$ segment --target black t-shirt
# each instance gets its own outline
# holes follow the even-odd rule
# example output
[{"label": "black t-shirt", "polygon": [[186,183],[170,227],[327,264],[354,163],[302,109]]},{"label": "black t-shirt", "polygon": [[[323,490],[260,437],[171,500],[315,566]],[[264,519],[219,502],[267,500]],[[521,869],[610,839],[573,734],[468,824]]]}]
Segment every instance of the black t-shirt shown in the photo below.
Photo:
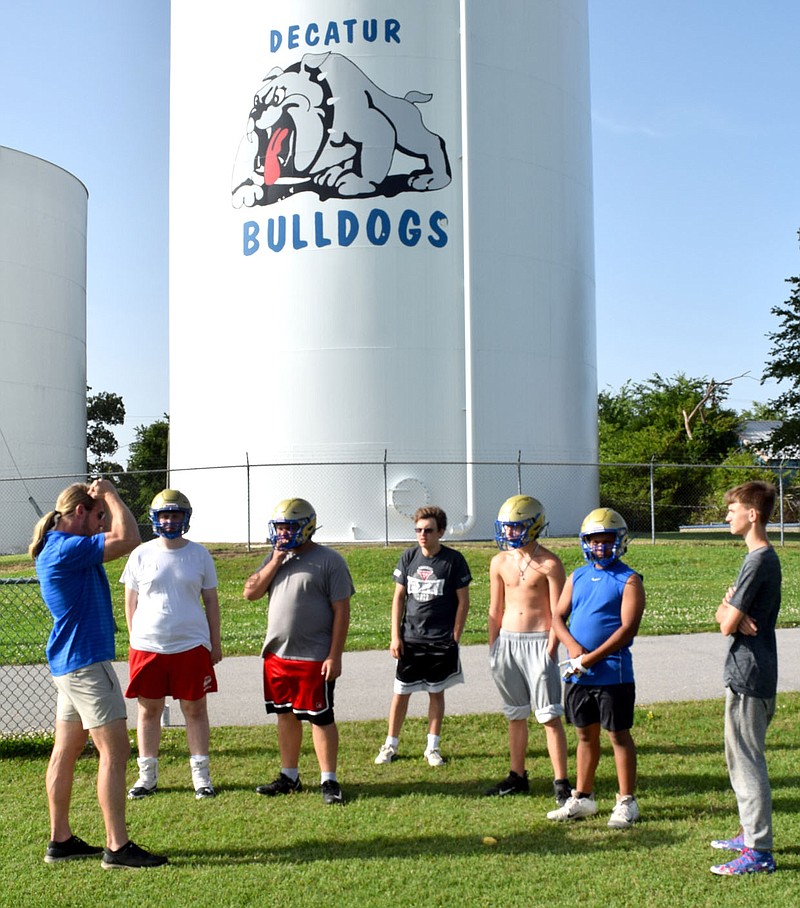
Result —
[{"label": "black t-shirt", "polygon": [[420,546],[415,546],[403,552],[393,573],[394,580],[406,588],[405,610],[401,627],[402,640],[420,642],[449,641],[453,639],[454,624],[458,606],[457,591],[469,585],[472,579],[466,560],[460,552],[443,545],[433,557],[424,555]]}]

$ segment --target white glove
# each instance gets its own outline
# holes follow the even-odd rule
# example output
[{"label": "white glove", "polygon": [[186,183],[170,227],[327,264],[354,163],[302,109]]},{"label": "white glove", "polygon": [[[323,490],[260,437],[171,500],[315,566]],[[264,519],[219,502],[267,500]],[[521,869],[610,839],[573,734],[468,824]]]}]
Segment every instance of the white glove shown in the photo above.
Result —
[{"label": "white glove", "polygon": [[586,673],[589,670],[583,666],[582,655],[573,659],[568,659],[559,663],[559,667],[563,669],[563,673],[562,677],[565,681],[573,677],[578,677]]}]

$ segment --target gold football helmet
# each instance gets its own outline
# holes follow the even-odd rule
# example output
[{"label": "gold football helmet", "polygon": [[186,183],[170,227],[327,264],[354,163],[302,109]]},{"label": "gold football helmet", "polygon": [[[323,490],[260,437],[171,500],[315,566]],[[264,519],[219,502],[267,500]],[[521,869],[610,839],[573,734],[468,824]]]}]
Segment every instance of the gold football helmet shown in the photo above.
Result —
[{"label": "gold football helmet", "polygon": [[495,525],[495,541],[501,550],[520,548],[537,538],[546,525],[546,518],[543,505],[535,498],[525,495],[516,495],[507,499],[500,508]]}]

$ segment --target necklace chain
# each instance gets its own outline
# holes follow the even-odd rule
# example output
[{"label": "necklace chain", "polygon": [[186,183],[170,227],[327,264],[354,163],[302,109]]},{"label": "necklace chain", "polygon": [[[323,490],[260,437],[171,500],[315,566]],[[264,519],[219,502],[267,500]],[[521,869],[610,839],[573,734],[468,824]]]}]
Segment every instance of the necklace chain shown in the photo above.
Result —
[{"label": "necklace chain", "polygon": [[[520,580],[524,580],[527,569],[530,565],[535,557],[541,545],[537,542],[536,547],[528,559],[524,562],[524,566],[520,568],[519,564],[517,565],[519,574]],[[522,561],[521,557],[518,561]]]}]

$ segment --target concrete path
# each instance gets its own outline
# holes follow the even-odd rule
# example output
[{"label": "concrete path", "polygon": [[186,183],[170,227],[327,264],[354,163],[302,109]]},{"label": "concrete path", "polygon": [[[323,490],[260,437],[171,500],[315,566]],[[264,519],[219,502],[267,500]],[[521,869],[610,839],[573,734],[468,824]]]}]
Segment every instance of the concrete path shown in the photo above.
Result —
[{"label": "concrete path", "polygon": [[[667,701],[713,699],[723,697],[722,670],[727,643],[721,634],[697,634],[637,638],[633,650],[637,687],[637,703],[643,705]],[[344,654],[342,677],[336,682],[336,721],[387,719],[394,674],[394,662],[387,650]],[[274,716],[266,717],[263,705],[260,657],[233,657],[224,659],[216,668],[220,691],[208,697],[211,725],[259,725],[275,721]],[[446,692],[447,715],[500,712],[500,699],[488,670],[488,646],[462,647],[462,661],[466,682]],[[800,646],[800,628],[778,630],[779,666],[779,691],[800,691],[800,660],[796,655]],[[427,715],[427,696],[411,696],[409,716]],[[168,701],[170,725],[184,725],[184,720],[178,704]],[[128,668],[126,663],[116,663],[116,669],[124,688],[127,684]],[[129,725],[135,727],[136,701],[128,701]]]}]

